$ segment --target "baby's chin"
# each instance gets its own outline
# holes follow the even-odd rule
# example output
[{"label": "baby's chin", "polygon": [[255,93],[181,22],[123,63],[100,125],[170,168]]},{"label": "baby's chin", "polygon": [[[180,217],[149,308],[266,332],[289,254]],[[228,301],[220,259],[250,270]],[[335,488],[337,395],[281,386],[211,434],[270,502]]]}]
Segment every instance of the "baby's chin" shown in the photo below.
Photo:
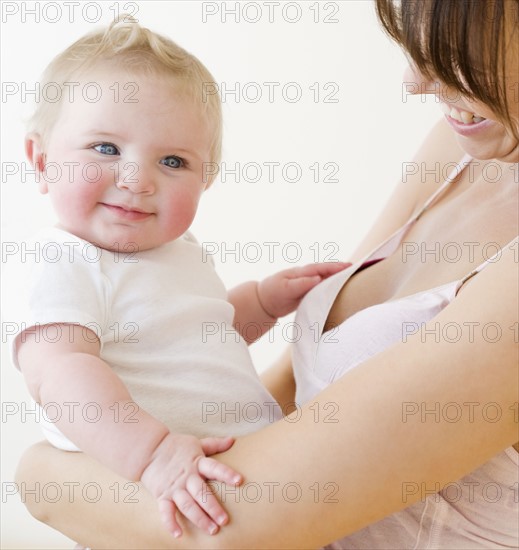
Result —
[{"label": "baby's chin", "polygon": [[112,252],[134,253],[138,251],[146,250],[154,247],[152,244],[148,245],[145,243],[127,240],[128,239],[118,238],[115,237],[111,240],[107,240],[98,234],[99,232],[94,231],[83,228],[74,227],[62,221],[55,224],[54,227],[64,231],[98,248]]}]

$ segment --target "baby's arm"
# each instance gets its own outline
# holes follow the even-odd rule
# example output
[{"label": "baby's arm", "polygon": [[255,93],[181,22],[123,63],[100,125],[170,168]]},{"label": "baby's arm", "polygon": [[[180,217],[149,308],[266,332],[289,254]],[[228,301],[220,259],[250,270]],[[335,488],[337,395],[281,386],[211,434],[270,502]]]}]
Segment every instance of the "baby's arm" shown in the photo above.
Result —
[{"label": "baby's arm", "polygon": [[[228,300],[235,307],[234,327],[249,344],[270,329],[279,317],[283,317],[295,310],[306,293],[324,279],[342,270],[351,265],[351,263],[331,262],[329,263],[311,264],[301,267],[296,267],[279,272],[259,282],[251,281],[242,284],[230,290],[228,294]],[[254,330],[247,330],[247,326],[254,323]]]},{"label": "baby's arm", "polygon": [[[172,533],[178,536],[181,530],[175,519],[175,504],[190,521],[211,534],[219,530],[212,518],[220,525],[226,524],[228,518],[216,499],[209,491],[203,478],[223,480],[227,483],[236,484],[238,475],[231,469],[205,455],[205,451],[217,445],[224,451],[232,445],[232,439],[201,441],[192,436],[170,433],[167,426],[136,405],[124,384],[108,365],[99,357],[100,345],[93,332],[81,325],[57,325],[57,332],[67,336],[55,342],[48,342],[42,333],[45,327],[37,327],[21,333],[18,351],[18,360],[32,397],[43,406],[52,402],[63,412],[56,423],[58,428],[82,450],[127,479],[140,480],[158,500],[162,518]],[[129,406],[132,415],[125,414]]]}]

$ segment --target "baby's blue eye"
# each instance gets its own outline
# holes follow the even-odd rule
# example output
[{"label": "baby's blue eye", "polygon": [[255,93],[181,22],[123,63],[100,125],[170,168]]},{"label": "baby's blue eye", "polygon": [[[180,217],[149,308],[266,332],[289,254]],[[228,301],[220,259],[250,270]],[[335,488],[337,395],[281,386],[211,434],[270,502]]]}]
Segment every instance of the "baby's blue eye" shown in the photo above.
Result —
[{"label": "baby's blue eye", "polygon": [[161,158],[160,163],[168,167],[173,168],[180,168],[184,166],[184,162],[182,158],[175,156],[169,156],[162,159]]},{"label": "baby's blue eye", "polygon": [[103,143],[96,145],[93,148],[102,154],[107,155],[118,155],[119,151],[115,145],[108,143]]}]

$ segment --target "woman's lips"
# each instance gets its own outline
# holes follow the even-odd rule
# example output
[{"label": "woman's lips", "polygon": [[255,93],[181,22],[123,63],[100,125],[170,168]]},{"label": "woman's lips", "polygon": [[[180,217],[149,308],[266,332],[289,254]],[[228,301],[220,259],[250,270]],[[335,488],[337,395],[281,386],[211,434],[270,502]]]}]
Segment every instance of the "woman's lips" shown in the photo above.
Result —
[{"label": "woman's lips", "polygon": [[104,207],[117,216],[123,219],[133,221],[138,221],[145,220],[153,214],[134,207],[129,207],[122,205],[117,205],[105,203],[101,203]]},{"label": "woman's lips", "polygon": [[[449,123],[457,133],[465,137],[471,137],[476,135],[485,130],[489,126],[493,124],[492,120],[483,118],[475,114],[459,110],[442,102],[441,106],[446,118]],[[472,121],[469,121],[469,114],[472,118]],[[467,122],[463,122],[465,118]]]},{"label": "woman's lips", "polygon": [[458,107],[447,104],[442,102],[441,107],[442,111],[451,118],[461,123],[468,124],[466,125],[476,124],[486,119],[476,113],[465,110]]}]

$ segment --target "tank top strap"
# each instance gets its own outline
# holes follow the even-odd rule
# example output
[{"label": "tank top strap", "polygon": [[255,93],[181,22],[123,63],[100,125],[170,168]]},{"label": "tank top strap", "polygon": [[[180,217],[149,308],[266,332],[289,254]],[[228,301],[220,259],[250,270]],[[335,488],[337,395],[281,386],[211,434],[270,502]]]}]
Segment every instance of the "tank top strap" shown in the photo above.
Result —
[{"label": "tank top strap", "polygon": [[440,187],[427,200],[419,211],[413,217],[413,221],[418,220],[423,214],[427,210],[433,206],[450,186],[453,181],[464,169],[472,160],[472,158],[469,154],[465,154],[463,158],[458,162],[448,175],[446,179]]},{"label": "tank top strap", "polygon": [[474,269],[468,273],[465,277],[459,281],[459,287],[460,287],[471,278],[483,270],[487,266],[498,261],[502,254],[503,250],[514,247],[519,247],[519,235],[515,238],[511,240],[508,244],[501,248],[492,256],[483,262]]},{"label": "tank top strap", "polygon": [[391,255],[399,246],[407,232],[423,213],[433,205],[448,188],[454,180],[472,160],[471,155],[465,154],[449,174],[447,178],[437,190],[429,197],[420,210],[409,218],[405,224],[398,229],[389,237],[383,242],[376,247],[362,260],[364,263],[376,259],[383,259]]}]

